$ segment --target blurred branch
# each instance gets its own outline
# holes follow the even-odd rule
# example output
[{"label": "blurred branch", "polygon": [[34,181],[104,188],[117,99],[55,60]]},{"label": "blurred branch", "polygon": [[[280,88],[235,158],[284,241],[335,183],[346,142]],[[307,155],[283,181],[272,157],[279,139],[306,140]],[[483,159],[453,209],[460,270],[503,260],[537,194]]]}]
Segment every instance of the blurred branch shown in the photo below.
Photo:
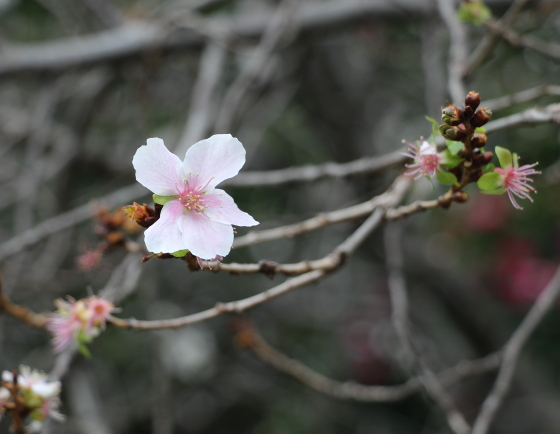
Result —
[{"label": "blurred branch", "polygon": [[511,383],[519,358],[522,349],[527,340],[546,315],[552,308],[554,303],[560,295],[560,265],[555,274],[538,298],[522,322],[505,345],[503,351],[503,356],[497,378],[491,391],[483,402],[481,409],[474,423],[472,434],[486,434],[490,427],[497,411],[500,407],[504,398],[510,387]]},{"label": "blurred branch", "polygon": [[408,298],[405,278],[403,272],[403,257],[401,247],[401,225],[387,225],[385,233],[385,249],[387,258],[388,284],[392,307],[392,313],[391,320],[400,340],[411,368],[418,369],[421,373],[420,380],[426,390],[446,414],[448,424],[456,434],[470,434],[470,427],[464,416],[458,409],[450,396],[445,390],[437,377],[428,366],[422,354],[414,347],[409,327],[408,310]]},{"label": "blurred branch", "polygon": [[560,86],[556,85],[542,85],[533,88],[518,92],[514,94],[508,95],[490,100],[485,100],[485,105],[494,111],[508,108],[515,104],[532,101],[541,97],[549,95],[560,96]]},{"label": "blurred branch", "polygon": [[556,44],[547,43],[529,35],[521,35],[509,28],[493,20],[488,20],[484,23],[491,31],[497,34],[514,47],[522,47],[531,49],[546,56],[557,60],[560,59],[560,45]]},{"label": "blurred branch", "polygon": [[448,87],[452,102],[458,105],[462,104],[466,94],[465,86],[463,82],[462,71],[467,59],[467,50],[468,46],[466,26],[458,18],[454,0],[437,0],[438,7],[440,14],[448,29],[450,37],[448,76]]},{"label": "blurred branch", "polygon": [[15,304],[10,301],[4,292],[2,276],[0,274],[0,313],[4,313],[19,319],[31,327],[42,328],[46,325],[47,317],[44,315],[36,314],[25,308]]},{"label": "blurred branch", "polygon": [[535,126],[544,123],[560,123],[560,104],[551,104],[544,107],[533,107],[522,112],[498,119],[490,122],[485,126],[487,133],[490,133],[509,128],[524,126]]},{"label": "blurred branch", "polygon": [[[238,331],[237,340],[242,345],[248,346],[259,357],[279,370],[297,379],[307,386],[317,391],[338,399],[345,399],[363,402],[391,402],[403,400],[423,390],[421,377],[413,377],[401,385],[389,386],[366,386],[351,381],[345,382],[339,382],[331,379],[315,371],[296,360],[292,359],[269,345],[255,329],[245,321],[242,328]],[[471,361],[462,361],[457,365],[437,374],[438,381],[443,385],[450,386],[466,378],[495,370],[498,366],[501,359],[497,352],[484,358]]]},{"label": "blurred branch", "polygon": [[223,99],[215,124],[215,133],[225,133],[231,130],[232,125],[241,103],[245,95],[252,85],[259,82],[269,63],[273,52],[278,49],[280,45],[294,39],[297,34],[297,29],[294,25],[294,19],[299,6],[300,0],[283,0],[275,11],[266,27],[260,42],[253,51],[245,67],[234,80]]},{"label": "blurred branch", "polygon": [[193,89],[187,120],[182,134],[176,146],[175,153],[179,155],[184,155],[190,146],[196,142],[203,139],[210,128],[212,118],[213,104],[215,93],[221,81],[227,56],[227,50],[221,45],[209,41],[202,53],[197,77]]},{"label": "blurred branch", "polygon": [[[466,66],[462,72],[463,77],[466,78],[473,74],[486,61],[493,51],[500,39],[500,35],[493,32],[489,32],[483,39],[471,55]],[[510,28],[519,14],[532,0],[516,0],[507,11],[499,22],[504,28]]]},{"label": "blurred branch", "polygon": [[[110,61],[139,54],[148,51],[167,49],[180,49],[201,47],[205,39],[201,34],[184,32],[170,37],[170,30],[161,25],[151,22],[136,22],[130,21],[117,28],[93,34],[42,43],[24,44],[4,44],[0,53],[0,75],[10,73],[25,71],[57,70],[104,61]],[[292,23],[303,31],[309,31],[363,20],[368,18],[400,15],[404,12],[415,14],[429,13],[431,9],[429,0],[385,1],[365,2],[361,0],[332,0],[324,2],[304,4]],[[271,18],[268,12],[225,18],[208,19],[207,27],[227,29],[227,33],[253,38],[263,34]],[[490,4],[507,4],[508,0],[493,0]]]}]

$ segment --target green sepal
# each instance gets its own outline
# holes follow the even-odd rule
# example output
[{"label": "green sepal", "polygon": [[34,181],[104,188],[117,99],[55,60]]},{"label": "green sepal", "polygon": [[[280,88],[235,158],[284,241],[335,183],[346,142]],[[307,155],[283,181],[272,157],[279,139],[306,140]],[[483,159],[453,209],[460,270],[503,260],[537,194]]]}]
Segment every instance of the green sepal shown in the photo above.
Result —
[{"label": "green sepal", "polygon": [[162,196],[155,194],[153,194],[153,201],[158,204],[163,205],[164,205],[169,202],[177,199],[178,198],[177,194],[176,196]]},{"label": "green sepal", "polygon": [[428,116],[425,116],[425,117],[432,125],[432,134],[434,137],[434,138],[438,135],[440,135],[439,128],[439,123],[434,119]]},{"label": "green sepal", "polygon": [[497,146],[495,148],[495,153],[499,159],[500,165],[503,169],[504,168],[512,166],[513,162],[513,158],[511,153],[508,149]]},{"label": "green sepal", "polygon": [[503,188],[498,188],[500,189],[490,190],[481,190],[481,193],[485,194],[494,195],[500,195],[506,193],[507,189]]},{"label": "green sepal", "polygon": [[183,257],[190,251],[187,249],[183,250],[181,250],[170,254],[172,254],[172,256],[179,258]]},{"label": "green sepal", "polygon": [[81,354],[86,358],[91,358],[91,353],[87,347],[84,343],[79,343],[78,349]]},{"label": "green sepal", "polygon": [[453,155],[457,155],[460,150],[463,149],[463,143],[461,142],[455,141],[451,141],[447,140],[446,143],[447,148]]},{"label": "green sepal", "polygon": [[483,126],[479,127],[477,127],[474,132],[477,133],[486,133],[486,128]]},{"label": "green sepal", "polygon": [[513,156],[512,154],[514,168],[517,169],[519,168],[519,162],[518,164],[519,157],[517,153],[513,153]]},{"label": "green sepal", "polygon": [[496,166],[492,163],[490,163],[484,167],[484,173],[489,173],[494,171],[495,167]]},{"label": "green sepal", "polygon": [[452,173],[439,170],[436,174],[436,179],[441,183],[447,185],[453,185],[458,186],[460,185],[457,180],[456,176]]},{"label": "green sepal", "polygon": [[490,190],[494,190],[502,188],[503,183],[502,178],[500,174],[496,172],[490,172],[492,173],[487,173],[482,176],[477,182],[478,187],[484,192]]},{"label": "green sepal", "polygon": [[[445,149],[442,153],[443,157],[441,161],[441,164],[448,168],[450,168],[457,167],[463,160],[464,159],[458,156],[459,155],[454,155],[449,149]],[[462,148],[462,143],[461,146]]]}]

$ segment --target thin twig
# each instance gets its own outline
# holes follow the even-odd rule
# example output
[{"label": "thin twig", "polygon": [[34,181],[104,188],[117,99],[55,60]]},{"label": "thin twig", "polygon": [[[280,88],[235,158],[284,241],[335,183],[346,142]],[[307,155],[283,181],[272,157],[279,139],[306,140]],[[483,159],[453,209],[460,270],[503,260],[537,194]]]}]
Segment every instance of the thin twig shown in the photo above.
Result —
[{"label": "thin twig", "polygon": [[463,81],[462,72],[467,59],[467,27],[458,19],[454,0],[437,0],[437,2],[440,14],[448,29],[450,37],[448,76],[448,85],[449,93],[453,102],[457,105],[461,104],[466,94],[465,87]]},{"label": "thin twig", "polygon": [[560,59],[560,45],[545,42],[529,35],[521,35],[513,30],[502,25],[498,22],[492,20],[488,20],[484,23],[489,29],[502,37],[507,42],[514,47],[528,48],[556,60]]},{"label": "thin twig", "polygon": [[[466,66],[462,72],[463,77],[466,78],[473,74],[489,57],[500,39],[500,35],[490,31],[483,39],[471,55]],[[516,0],[507,11],[499,22],[503,26],[507,28],[511,27],[519,14],[532,0]]]},{"label": "thin twig", "polygon": [[[334,398],[352,400],[363,402],[393,402],[403,400],[423,390],[422,381],[419,377],[414,377],[402,384],[393,386],[369,386],[358,384],[352,381],[342,382],[333,380],[315,371],[296,360],[290,358],[268,344],[261,335],[256,332],[253,327],[245,327],[240,330],[241,343],[245,343],[263,360],[283,372],[295,378],[311,388]],[[464,360],[456,365],[437,374],[438,381],[443,385],[450,386],[466,378],[495,370],[498,366],[501,359],[498,352],[483,358],[471,361]]]},{"label": "thin twig", "polygon": [[386,192],[360,204],[334,211],[320,214],[312,218],[293,224],[265,230],[251,232],[234,240],[233,248],[239,248],[267,241],[283,238],[290,238],[333,224],[356,219],[363,217],[369,214],[379,207],[385,207],[388,203],[393,202],[394,195],[401,195],[409,186],[411,181],[410,177],[402,176],[397,178]]},{"label": "thin twig", "polygon": [[505,109],[510,107],[515,104],[532,101],[541,97],[549,95],[560,96],[560,86],[556,85],[542,85],[533,88],[518,92],[514,94],[508,95],[490,100],[485,100],[485,105],[494,111]]},{"label": "thin twig", "polygon": [[[290,279],[281,284],[263,292],[242,300],[225,303],[217,303],[215,307],[202,312],[175,319],[156,321],[140,321],[133,319],[126,320],[112,317],[107,322],[121,328],[141,330],[172,329],[181,327],[216,317],[228,313],[239,313],[257,306],[300,287],[318,280],[340,267],[344,262],[368,236],[371,232],[381,224],[383,220],[384,210],[380,208],[373,212],[367,220],[325,259],[333,262],[331,267],[312,271]],[[404,191],[395,190],[393,196],[394,203],[398,203],[402,198]]]},{"label": "thin twig", "polygon": [[400,245],[401,226],[397,225],[388,225],[385,231],[385,248],[387,256],[387,266],[389,274],[388,284],[393,312],[391,319],[405,352],[406,359],[411,369],[418,369],[421,373],[420,379],[426,390],[444,411],[450,426],[456,434],[470,434],[470,426],[436,376],[424,361],[424,357],[413,346],[408,320],[408,298],[405,279],[402,271],[403,265],[402,251]]},{"label": "thin twig", "polygon": [[47,319],[47,315],[36,314],[24,307],[12,303],[4,293],[2,276],[0,274],[0,312],[14,317],[33,327],[42,328],[46,325]]},{"label": "thin twig", "polygon": [[522,348],[530,336],[546,315],[551,309],[560,294],[560,265],[555,274],[538,298],[522,322],[505,345],[503,351],[503,356],[499,372],[492,389],[484,401],[480,411],[474,423],[472,434],[486,434],[511,385],[512,380]]}]

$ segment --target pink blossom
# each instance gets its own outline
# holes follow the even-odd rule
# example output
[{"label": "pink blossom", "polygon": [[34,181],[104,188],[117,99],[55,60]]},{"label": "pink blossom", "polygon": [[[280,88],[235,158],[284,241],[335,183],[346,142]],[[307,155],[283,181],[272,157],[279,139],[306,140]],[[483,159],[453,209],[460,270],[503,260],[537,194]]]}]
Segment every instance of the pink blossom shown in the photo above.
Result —
[{"label": "pink blossom", "polygon": [[538,163],[517,167],[516,161],[514,165],[508,165],[504,168],[495,168],[494,171],[500,174],[503,188],[505,188],[514,207],[518,209],[523,209],[516,201],[514,195],[523,199],[529,199],[532,203],[533,199],[528,195],[532,191],[537,191],[527,182],[533,182],[533,180],[527,176],[532,175],[539,174],[542,173],[533,169]]},{"label": "pink blossom", "polygon": [[[46,373],[35,370],[31,370],[28,366],[20,366],[19,374],[17,377],[17,383],[19,390],[18,394],[23,401],[24,405],[28,406],[31,411],[30,416],[35,422],[40,422],[49,417],[60,420],[64,417],[57,411],[60,403],[59,398],[61,384],[59,381],[49,382]],[[14,377],[12,373],[8,371],[3,371],[2,376],[2,381],[10,383],[14,383]],[[4,393],[5,399],[8,400],[11,398]]]},{"label": "pink blossom", "polygon": [[91,339],[98,335],[101,328],[105,327],[105,322],[108,316],[115,310],[113,305],[108,301],[98,297],[91,297],[83,300],[66,302],[62,300],[57,300],[58,312],[51,317],[47,324],[47,328],[54,336],[53,341],[54,351],[58,353],[65,349],[73,340],[85,339]]},{"label": "pink blossom", "polygon": [[426,141],[424,141],[420,144],[413,144],[409,142],[405,142],[409,147],[408,152],[401,154],[414,160],[414,164],[407,164],[406,167],[413,170],[405,173],[409,176],[413,176],[415,180],[420,178],[423,176],[431,177],[435,176],[441,162],[436,147],[431,145]]},{"label": "pink blossom", "polygon": [[201,259],[210,260],[218,256],[224,257],[229,253],[233,240],[233,226],[253,226],[259,223],[248,214],[241,211],[227,193],[215,187],[221,182],[236,175],[245,162],[245,150],[240,142],[228,134],[220,134],[198,142],[189,148],[183,162],[168,150],[160,138],[147,139],[147,145],[139,148],[133,159],[133,163],[138,181],[157,195],[166,197],[166,201],[158,221],[145,231],[145,242],[149,251],[155,253],[171,253],[187,250]]}]

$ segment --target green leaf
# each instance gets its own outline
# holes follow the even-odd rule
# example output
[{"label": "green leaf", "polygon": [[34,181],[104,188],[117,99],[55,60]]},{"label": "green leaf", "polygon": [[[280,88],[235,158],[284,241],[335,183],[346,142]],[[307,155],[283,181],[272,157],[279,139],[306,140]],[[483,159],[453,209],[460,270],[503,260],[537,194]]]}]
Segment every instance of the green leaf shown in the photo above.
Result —
[{"label": "green leaf", "polygon": [[450,140],[446,141],[446,145],[449,150],[453,155],[457,155],[459,151],[463,148],[463,144],[462,142],[452,141],[448,141]]},{"label": "green leaf", "polygon": [[434,119],[428,116],[425,116],[425,117],[432,125],[432,135],[435,137],[440,134],[439,129],[439,123]]},{"label": "green leaf", "polygon": [[436,179],[441,183],[447,185],[452,185],[459,186],[459,184],[455,175],[449,172],[447,172],[439,170],[436,174]]},{"label": "green leaf", "polygon": [[486,20],[492,16],[490,9],[480,0],[470,0],[472,1],[462,3],[458,11],[457,15],[459,19],[464,22],[479,26]]},{"label": "green leaf", "polygon": [[442,157],[441,164],[443,165],[447,168],[452,168],[458,166],[463,160],[463,158],[462,158],[457,155],[452,154],[452,153],[449,149],[445,149],[442,154],[443,154],[443,159]]},{"label": "green leaf", "polygon": [[478,181],[477,184],[480,189],[484,191],[491,190],[495,190],[502,187],[503,183],[502,178],[500,174],[496,172],[493,172],[484,174]]},{"label": "green leaf", "polygon": [[153,201],[158,204],[163,205],[164,205],[169,202],[177,199],[179,197],[177,196],[162,196],[155,194],[153,194]]},{"label": "green leaf", "polygon": [[497,146],[495,148],[495,152],[499,160],[500,164],[501,167],[504,168],[512,166],[513,160],[513,158],[511,153],[508,149]]},{"label": "green leaf", "polygon": [[498,188],[500,189],[490,190],[481,190],[481,193],[485,194],[494,195],[499,195],[504,194],[507,190],[504,188]]},{"label": "green leaf", "polygon": [[491,163],[490,163],[484,167],[484,173],[488,173],[493,172],[494,168],[495,170],[495,165]]},{"label": "green leaf", "polygon": [[486,133],[486,128],[482,126],[481,127],[477,127],[475,130],[475,133]]},{"label": "green leaf", "polygon": [[81,343],[80,343],[78,347],[79,350],[82,355],[87,358],[91,358],[91,353],[85,344]]},{"label": "green leaf", "polygon": [[186,249],[185,250],[181,250],[173,253],[170,253],[175,257],[179,257],[177,258],[183,257],[190,251]]}]

